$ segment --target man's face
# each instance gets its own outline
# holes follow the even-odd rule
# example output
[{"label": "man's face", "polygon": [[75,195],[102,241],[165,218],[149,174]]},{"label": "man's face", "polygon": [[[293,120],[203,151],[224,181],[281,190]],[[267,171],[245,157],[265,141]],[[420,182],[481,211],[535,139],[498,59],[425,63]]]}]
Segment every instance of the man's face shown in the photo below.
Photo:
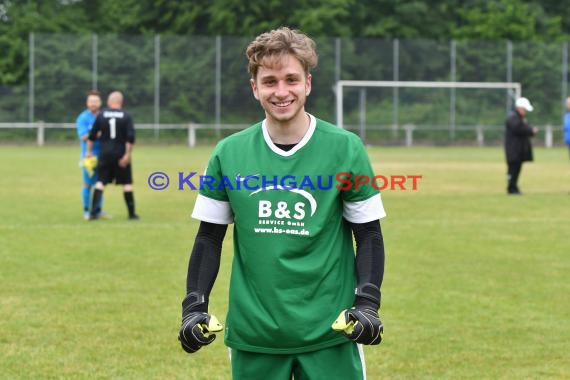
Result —
[{"label": "man's face", "polygon": [[94,114],[98,112],[101,106],[101,99],[99,96],[95,95],[89,95],[86,102],[87,108]]},{"label": "man's face", "polygon": [[306,76],[302,66],[298,59],[288,54],[283,57],[272,61],[270,66],[264,65],[259,68],[256,78],[250,80],[254,96],[260,103],[264,109],[269,123],[274,123],[278,124],[293,121],[297,118],[305,118],[304,111],[304,107],[307,97],[310,93],[311,89],[311,75]]}]

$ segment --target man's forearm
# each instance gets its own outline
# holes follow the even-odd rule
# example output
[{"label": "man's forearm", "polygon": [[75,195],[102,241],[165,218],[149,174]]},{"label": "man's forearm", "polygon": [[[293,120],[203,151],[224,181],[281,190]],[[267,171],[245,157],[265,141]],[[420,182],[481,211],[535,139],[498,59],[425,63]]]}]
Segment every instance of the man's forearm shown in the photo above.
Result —
[{"label": "man's forearm", "polygon": [[220,265],[222,244],[227,229],[227,225],[221,225],[205,222],[201,222],[194,244],[190,258],[188,267],[186,293],[196,292],[204,296],[205,300],[205,313],[207,310],[208,298],[218,273]]},{"label": "man's forearm", "polygon": [[125,155],[129,156],[130,158],[133,150],[134,144],[127,142],[125,146]]},{"label": "man's forearm", "polygon": [[379,221],[376,220],[371,222],[359,224],[351,223],[351,227],[353,231],[357,247],[356,254],[357,280],[357,298],[364,299],[376,303],[380,306],[380,288],[383,280],[385,256],[383,239]]}]

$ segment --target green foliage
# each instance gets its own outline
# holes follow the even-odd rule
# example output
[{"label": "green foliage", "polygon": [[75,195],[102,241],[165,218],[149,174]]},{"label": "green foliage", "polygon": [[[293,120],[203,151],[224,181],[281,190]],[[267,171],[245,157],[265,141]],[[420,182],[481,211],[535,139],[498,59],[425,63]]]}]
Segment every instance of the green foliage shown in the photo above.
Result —
[{"label": "green foliage", "polygon": [[[167,123],[206,122],[213,122],[214,108],[215,102],[213,88],[215,81],[215,47],[211,38],[194,36],[188,37],[166,36],[161,39],[161,48],[162,54],[160,64],[161,90],[161,121]],[[202,89],[200,92],[195,89]]]},{"label": "green foliage", "polygon": [[1,0],[0,5],[1,12],[0,23],[0,72],[0,84],[22,83],[28,76],[28,40],[30,32],[38,32],[59,33],[64,32],[83,33],[88,32],[87,18],[79,3],[49,0],[39,2],[28,0],[17,1],[11,0]]},{"label": "green foliage", "polygon": [[520,0],[496,0],[490,1],[482,0],[474,7],[465,7],[457,10],[464,23],[453,27],[452,35],[457,38],[498,39],[509,39],[518,41],[533,40],[547,41],[557,38],[561,38],[561,17],[557,14],[547,15],[539,2],[532,2],[526,3]]},{"label": "green foliage", "polygon": [[436,2],[422,1],[367,0],[358,2],[353,13],[360,20],[353,25],[357,28],[353,36],[404,38],[411,38],[448,39],[450,26],[459,21],[456,17],[456,8],[460,7],[457,1]]},{"label": "green foliage", "polygon": [[85,94],[91,87],[91,48],[92,40],[90,35],[67,35],[63,34],[49,35],[36,34],[34,52],[36,65],[34,66],[35,82],[35,104],[34,109],[35,119],[50,122],[74,122],[77,115],[85,105]]},{"label": "green foliage", "polygon": [[494,0],[449,1],[445,2],[376,0],[336,0],[320,1],[298,0],[287,2],[277,0],[237,2],[232,0],[205,0],[176,2],[165,0],[125,0],[75,1],[47,0],[39,2],[27,0],[18,1],[2,0],[0,4],[0,73],[0,84],[23,83],[27,72],[27,42],[29,32],[44,33],[155,34],[243,36],[253,36],[263,31],[283,25],[297,27],[314,36],[343,37],[368,37],[414,39],[511,39],[517,41],[548,41],[566,39],[569,34],[570,11],[559,2],[550,1]]}]

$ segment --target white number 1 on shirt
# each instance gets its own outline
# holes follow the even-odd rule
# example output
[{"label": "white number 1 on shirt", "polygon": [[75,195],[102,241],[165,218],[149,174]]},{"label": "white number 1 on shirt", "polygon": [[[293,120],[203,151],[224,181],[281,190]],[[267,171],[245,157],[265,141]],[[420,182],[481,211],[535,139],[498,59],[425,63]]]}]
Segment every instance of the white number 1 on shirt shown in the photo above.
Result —
[{"label": "white number 1 on shirt", "polygon": [[111,118],[109,121],[110,127],[110,137],[111,139],[115,139],[116,135],[116,120],[115,118]]}]

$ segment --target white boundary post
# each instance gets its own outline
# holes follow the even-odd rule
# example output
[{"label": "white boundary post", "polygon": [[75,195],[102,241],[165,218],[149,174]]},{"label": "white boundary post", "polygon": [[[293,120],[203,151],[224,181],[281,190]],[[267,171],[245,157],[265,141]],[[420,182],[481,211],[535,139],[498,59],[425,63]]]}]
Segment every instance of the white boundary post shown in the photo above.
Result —
[{"label": "white boundary post", "polygon": [[478,146],[484,146],[484,127],[481,125],[477,125],[476,128],[476,138]]},{"label": "white boundary post", "polygon": [[552,148],[553,146],[553,129],[551,125],[546,125],[545,130],[545,147],[548,148]]},{"label": "white boundary post", "polygon": [[195,147],[196,143],[196,127],[193,123],[189,123],[191,124],[188,124],[188,144],[190,148],[191,148]]},{"label": "white boundary post", "polygon": [[45,125],[43,121],[39,121],[37,124],[37,145],[41,147],[44,146],[45,142]]},{"label": "white boundary post", "polygon": [[406,136],[405,141],[406,139],[406,146],[409,147],[413,146],[413,131],[415,130],[415,126],[411,124],[407,124],[403,126],[404,131],[405,129]]}]

